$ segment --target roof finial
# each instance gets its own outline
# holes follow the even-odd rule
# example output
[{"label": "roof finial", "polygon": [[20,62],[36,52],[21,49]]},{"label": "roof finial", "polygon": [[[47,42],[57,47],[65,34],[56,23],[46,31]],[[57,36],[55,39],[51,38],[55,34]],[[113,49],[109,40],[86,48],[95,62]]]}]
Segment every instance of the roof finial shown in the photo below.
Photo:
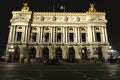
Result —
[{"label": "roof finial", "polygon": [[95,3],[90,3],[90,7],[88,12],[96,12],[96,11],[95,7],[94,9]]},{"label": "roof finial", "polygon": [[27,3],[25,2],[23,2],[23,6],[24,5],[22,9],[20,10],[23,11],[29,11],[29,8]]}]

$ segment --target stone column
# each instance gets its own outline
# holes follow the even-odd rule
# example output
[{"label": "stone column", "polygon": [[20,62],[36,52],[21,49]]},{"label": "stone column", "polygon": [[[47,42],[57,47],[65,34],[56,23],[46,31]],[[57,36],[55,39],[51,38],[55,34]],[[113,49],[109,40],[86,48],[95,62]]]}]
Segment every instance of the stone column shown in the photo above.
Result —
[{"label": "stone column", "polygon": [[22,37],[23,35],[23,41],[21,42],[25,42],[25,34],[26,36],[25,26],[23,26]]},{"label": "stone column", "polygon": [[40,33],[36,32],[36,43],[38,43],[39,39],[39,37],[38,39],[39,34]]},{"label": "stone column", "polygon": [[15,29],[16,31],[16,26],[13,26],[13,30],[12,37],[12,42],[15,42],[15,31],[16,33]]},{"label": "stone column", "polygon": [[80,34],[79,27],[78,28],[77,30],[78,34],[77,38],[78,36],[78,42],[76,43],[80,43]]},{"label": "stone column", "polygon": [[38,46],[36,49],[36,58],[40,58],[40,51],[38,50],[40,50]]},{"label": "stone column", "polygon": [[53,27],[53,36],[52,34],[53,38],[53,43],[55,43],[55,34],[56,30],[55,32],[55,27]]},{"label": "stone column", "polygon": [[[25,31],[20,32],[22,33],[21,40],[21,42],[24,42],[25,38],[24,35],[25,37]],[[24,26],[21,26],[23,29],[24,31]]]},{"label": "stone column", "polygon": [[92,44],[94,41],[93,33],[94,35],[93,30],[93,26],[91,26],[91,32],[92,36],[91,34],[92,38]]},{"label": "stone column", "polygon": [[27,26],[25,26],[25,34],[24,36],[25,40],[25,44],[27,41]]},{"label": "stone column", "polygon": [[101,39],[102,37],[102,42],[105,42],[105,37],[106,39],[105,34],[104,27],[101,28],[102,30],[101,34],[102,32]]},{"label": "stone column", "polygon": [[39,27],[39,43],[41,43],[41,27]]},{"label": "stone column", "polygon": [[50,43],[52,43],[53,39],[53,34],[52,36],[53,28],[51,26],[51,30],[50,37],[51,35]]},{"label": "stone column", "polygon": [[106,27],[104,27],[105,37],[106,42],[108,43],[108,37]]},{"label": "stone column", "polygon": [[37,34],[38,40],[37,41],[39,44],[40,40],[40,27],[38,27],[38,34],[37,32],[38,36]]},{"label": "stone column", "polygon": [[94,26],[92,26],[92,30],[93,38],[93,42],[95,42],[95,30]]},{"label": "stone column", "polygon": [[13,30],[13,26],[9,26],[9,35],[8,42],[11,42],[12,40],[12,36]]},{"label": "stone column", "polygon": [[55,50],[51,47],[49,47],[49,59],[53,59],[53,50]]},{"label": "stone column", "polygon": [[43,27],[40,27],[41,31],[40,30],[41,36],[40,41],[42,44],[43,40]]},{"label": "stone column", "polygon": [[63,53],[62,51],[62,57],[63,59],[67,59],[68,54],[66,53],[68,53],[68,49],[66,45],[65,47],[62,48]]},{"label": "stone column", "polygon": [[75,34],[74,39],[76,44],[78,41],[78,34],[77,33],[78,29],[79,28],[75,27]]},{"label": "stone column", "polygon": [[89,51],[88,55],[89,53],[89,58],[95,57],[94,56],[93,52],[95,52],[93,50],[93,46],[89,46],[89,47],[88,51],[89,49],[88,53]]},{"label": "stone column", "polygon": [[21,62],[21,60],[24,56],[23,53],[24,55],[24,51],[23,47],[19,47],[20,49],[20,57],[19,61]]},{"label": "stone column", "polygon": [[80,40],[79,30],[79,27],[77,27],[77,43],[80,43],[79,39]]},{"label": "stone column", "polygon": [[62,31],[63,38],[62,39],[64,44],[65,42],[65,27],[63,27],[63,33]]},{"label": "stone column", "polygon": [[65,27],[66,31],[65,35],[66,33],[66,43],[68,43],[68,32],[67,27]]},{"label": "stone column", "polygon": [[80,59],[79,48],[78,47],[74,47],[75,51],[75,59]]},{"label": "stone column", "polygon": [[87,40],[89,43],[93,42],[92,38],[93,40],[92,29],[90,26],[89,26],[87,26]]},{"label": "stone column", "polygon": [[55,26],[55,44],[57,41],[57,28]]},{"label": "stone column", "polygon": [[63,38],[64,40],[63,36],[63,32],[61,32],[61,43],[63,43]]}]

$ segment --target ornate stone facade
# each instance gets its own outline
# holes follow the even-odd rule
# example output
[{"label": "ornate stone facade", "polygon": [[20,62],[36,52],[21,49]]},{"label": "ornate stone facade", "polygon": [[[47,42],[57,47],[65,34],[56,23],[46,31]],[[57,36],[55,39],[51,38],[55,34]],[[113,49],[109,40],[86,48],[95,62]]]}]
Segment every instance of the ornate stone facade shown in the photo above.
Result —
[{"label": "ornate stone facade", "polygon": [[106,26],[107,21],[105,17],[106,13],[104,12],[98,12],[95,10],[93,5],[91,3],[91,9],[90,7],[88,12],[35,12],[29,11],[29,7],[25,3],[21,11],[12,11],[12,16],[11,21],[10,19],[11,24],[9,27],[9,36],[6,51],[6,59],[12,61],[20,61],[23,56],[26,60],[31,58],[34,62],[35,59],[51,59],[56,58],[60,60],[64,60],[68,59],[73,61],[77,59],[78,60],[96,57],[99,59],[105,58],[106,60],[108,57],[108,52],[107,52],[109,45],[107,33]]}]

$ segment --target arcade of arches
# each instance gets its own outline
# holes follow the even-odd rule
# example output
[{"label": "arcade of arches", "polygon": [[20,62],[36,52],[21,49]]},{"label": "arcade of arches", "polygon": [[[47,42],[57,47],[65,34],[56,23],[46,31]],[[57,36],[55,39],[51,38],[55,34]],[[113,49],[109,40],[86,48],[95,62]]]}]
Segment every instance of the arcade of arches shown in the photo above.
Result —
[{"label": "arcade of arches", "polygon": [[[45,60],[52,59],[58,59],[60,61],[67,60],[71,62],[75,62],[77,59],[80,60],[85,59],[89,59],[93,57],[96,57],[96,55],[98,59],[102,59],[103,58],[102,47],[96,47],[93,53],[92,54],[91,50],[87,47],[86,46],[81,48],[77,47],[74,46],[74,47],[69,46],[69,47],[60,46],[56,47],[46,46],[42,47],[38,47],[34,46],[36,47],[33,46],[28,48],[28,53],[27,55],[25,54],[26,50],[25,48],[20,48],[19,46],[15,46],[14,49],[15,51],[14,52],[10,52],[9,55],[9,61],[16,62],[20,62],[20,59],[24,58],[36,61],[36,59],[41,59]],[[91,55],[93,56],[90,56]]]}]

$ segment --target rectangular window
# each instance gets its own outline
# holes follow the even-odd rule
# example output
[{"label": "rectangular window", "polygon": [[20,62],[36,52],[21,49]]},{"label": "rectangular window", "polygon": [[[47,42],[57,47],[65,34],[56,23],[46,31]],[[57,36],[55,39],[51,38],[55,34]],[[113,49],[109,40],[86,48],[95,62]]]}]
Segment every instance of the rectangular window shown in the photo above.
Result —
[{"label": "rectangular window", "polygon": [[74,42],[74,35],[75,34],[71,33],[69,35],[70,42]]},{"label": "rectangular window", "polygon": [[32,41],[35,42],[36,42],[37,38],[37,33],[33,33],[32,36]]},{"label": "rectangular window", "polygon": [[57,42],[61,42],[61,33],[57,33]]},{"label": "rectangular window", "polygon": [[97,42],[101,42],[101,39],[100,32],[96,32],[96,40]]},{"label": "rectangular window", "polygon": [[45,33],[45,42],[48,42],[49,40],[49,33]]},{"label": "rectangular window", "polygon": [[22,32],[17,32],[17,41],[21,41],[22,36]]},{"label": "rectangular window", "polygon": [[86,33],[82,33],[81,36],[81,40],[82,42],[86,42]]}]

